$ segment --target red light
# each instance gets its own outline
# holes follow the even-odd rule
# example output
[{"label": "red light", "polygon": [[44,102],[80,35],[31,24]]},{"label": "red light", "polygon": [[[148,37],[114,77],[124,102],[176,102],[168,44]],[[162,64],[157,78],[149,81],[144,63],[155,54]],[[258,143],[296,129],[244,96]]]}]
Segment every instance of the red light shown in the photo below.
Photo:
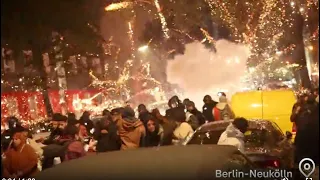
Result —
[{"label": "red light", "polygon": [[278,161],[274,161],[273,163],[274,167],[279,167],[279,162]]}]

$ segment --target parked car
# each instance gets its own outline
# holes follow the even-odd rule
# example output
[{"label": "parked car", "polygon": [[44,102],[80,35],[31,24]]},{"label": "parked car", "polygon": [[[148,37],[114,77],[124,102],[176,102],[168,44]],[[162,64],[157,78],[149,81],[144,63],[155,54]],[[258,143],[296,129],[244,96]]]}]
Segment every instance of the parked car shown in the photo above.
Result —
[{"label": "parked car", "polygon": [[228,171],[237,169],[239,172],[256,168],[254,164],[243,154],[233,146],[203,145],[192,145],[188,146],[167,146],[152,148],[142,148],[135,150],[119,151],[103,153],[93,156],[89,156],[63,163],[59,165],[41,172],[36,175],[35,179],[40,180],[55,180],[59,179],[78,180],[86,179],[99,180],[109,179],[112,180],[118,179],[161,180],[169,179],[194,180],[203,179],[207,180],[218,179],[216,171]]},{"label": "parked car", "polygon": [[[293,148],[291,140],[292,136],[291,132],[286,132],[286,135],[284,135],[279,127],[273,122],[265,120],[250,120],[248,130],[245,134],[245,154],[256,164],[260,167],[289,168],[293,168]],[[217,121],[205,124],[198,128],[194,133],[187,137],[185,141],[182,143],[183,145],[204,144],[217,144],[221,134],[224,132],[227,127],[233,120],[227,121]]]}]

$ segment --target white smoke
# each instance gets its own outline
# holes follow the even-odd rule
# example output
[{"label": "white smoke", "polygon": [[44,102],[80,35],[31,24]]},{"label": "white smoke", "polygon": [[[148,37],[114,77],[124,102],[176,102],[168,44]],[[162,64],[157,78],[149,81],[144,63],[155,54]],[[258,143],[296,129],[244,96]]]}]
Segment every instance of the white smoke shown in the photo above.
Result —
[{"label": "white smoke", "polygon": [[198,42],[186,45],[186,49],[185,54],[176,56],[174,60],[168,62],[167,71],[167,75],[169,83],[177,84],[184,90],[184,94],[182,98],[188,98],[194,102],[199,109],[203,104],[202,99],[206,94],[210,95],[213,99],[217,100],[217,93],[221,91],[226,92],[228,98],[230,98],[233,93],[241,90],[244,85],[242,81],[246,73],[246,63],[250,53],[250,49],[242,44],[236,44],[223,39],[216,42],[216,53],[204,47],[204,45]]}]

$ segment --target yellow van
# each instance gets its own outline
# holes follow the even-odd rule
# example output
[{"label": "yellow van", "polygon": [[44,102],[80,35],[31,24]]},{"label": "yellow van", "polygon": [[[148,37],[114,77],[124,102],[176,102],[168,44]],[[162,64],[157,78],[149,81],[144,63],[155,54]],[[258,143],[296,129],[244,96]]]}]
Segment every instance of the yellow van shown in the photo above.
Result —
[{"label": "yellow van", "polygon": [[236,116],[240,116],[249,119],[262,119],[274,121],[280,128],[284,133],[287,131],[292,132],[293,128],[293,123],[290,122],[290,117],[294,103],[296,102],[296,98],[294,92],[290,90],[272,90],[268,91],[260,91],[240,92],[233,95],[231,101],[231,106]]}]

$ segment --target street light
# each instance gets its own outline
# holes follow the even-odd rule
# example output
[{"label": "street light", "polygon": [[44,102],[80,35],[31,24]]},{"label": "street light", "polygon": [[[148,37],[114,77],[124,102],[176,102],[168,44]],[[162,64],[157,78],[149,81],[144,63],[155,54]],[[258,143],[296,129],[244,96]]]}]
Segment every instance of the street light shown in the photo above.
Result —
[{"label": "street light", "polygon": [[148,45],[145,45],[140,47],[139,46],[138,51],[142,52],[146,52],[148,49],[149,48]]}]

